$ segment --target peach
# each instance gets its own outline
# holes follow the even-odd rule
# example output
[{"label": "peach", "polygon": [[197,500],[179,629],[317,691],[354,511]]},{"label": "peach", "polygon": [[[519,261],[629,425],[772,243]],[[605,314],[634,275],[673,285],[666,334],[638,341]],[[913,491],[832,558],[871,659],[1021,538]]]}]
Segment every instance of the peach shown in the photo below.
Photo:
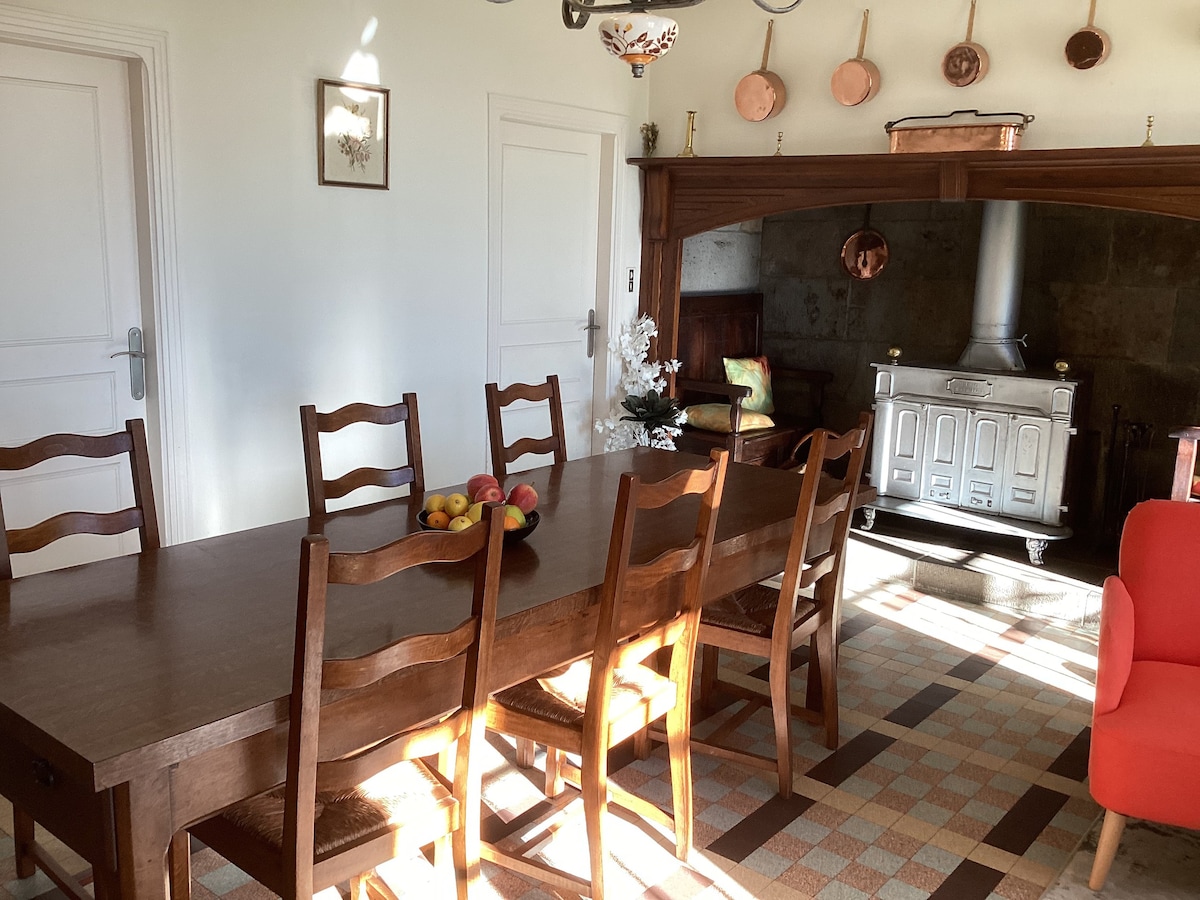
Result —
[{"label": "peach", "polygon": [[468,481],[466,493],[468,497],[475,499],[476,493],[485,485],[489,485],[499,486],[498,480],[492,475],[485,473],[481,473],[472,476]]},{"label": "peach", "polygon": [[484,503],[491,502],[504,503],[506,499],[504,491],[497,485],[485,485],[478,490],[475,496],[475,501]]},{"label": "peach", "polygon": [[531,484],[521,483],[513,487],[508,496],[508,502],[520,508],[523,514],[527,514],[535,509],[539,498],[535,489]]}]

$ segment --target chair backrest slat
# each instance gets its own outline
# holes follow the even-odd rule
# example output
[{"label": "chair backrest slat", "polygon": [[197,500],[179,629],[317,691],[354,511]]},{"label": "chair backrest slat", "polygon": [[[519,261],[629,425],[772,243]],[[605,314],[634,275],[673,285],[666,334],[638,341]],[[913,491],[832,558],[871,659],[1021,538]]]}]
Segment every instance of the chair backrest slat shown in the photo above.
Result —
[{"label": "chair backrest slat", "polygon": [[[501,390],[496,383],[485,384],[489,437],[493,472],[499,479],[507,475],[507,465],[528,453],[540,454],[552,453],[555,464],[566,462],[566,447],[560,383],[557,375],[548,375],[545,383],[538,385],[515,383]],[[503,408],[519,400],[534,402],[548,401],[551,434],[541,438],[523,437],[505,446],[501,414]]]},{"label": "chair backrest slat", "polygon": [[46,436],[16,447],[0,447],[0,471],[21,471],[50,460],[67,456],[99,459],[129,455],[135,506],[123,510],[102,513],[73,511],[65,511],[34,525],[10,530],[6,528],[2,503],[0,501],[0,579],[12,578],[11,554],[37,551],[64,537],[77,534],[118,535],[135,529],[139,531],[141,549],[155,549],[161,546],[145,429],[142,419],[130,419],[124,431],[102,436],[63,434]]},{"label": "chair backrest slat", "polygon": [[[384,406],[361,403],[351,403],[329,413],[318,412],[314,405],[300,406],[300,413],[310,516],[327,513],[326,501],[343,497],[363,487],[371,486],[393,488],[410,485],[410,494],[415,495],[424,493],[424,476],[416,393],[405,393],[400,403]],[[379,425],[405,424],[406,464],[394,468],[359,467],[333,479],[326,479],[321,452],[320,435],[334,433],[350,425],[360,423]]]}]

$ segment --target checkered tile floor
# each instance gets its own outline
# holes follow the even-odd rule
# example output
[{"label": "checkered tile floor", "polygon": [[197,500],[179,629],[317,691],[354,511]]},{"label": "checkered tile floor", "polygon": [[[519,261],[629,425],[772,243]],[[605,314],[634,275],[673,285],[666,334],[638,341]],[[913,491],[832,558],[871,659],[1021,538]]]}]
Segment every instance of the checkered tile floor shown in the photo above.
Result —
[{"label": "checkered tile floor", "polygon": [[[800,723],[795,797],[781,801],[769,776],[695,754],[695,854],[687,867],[675,860],[667,838],[616,816],[610,817],[613,863],[607,872],[611,897],[793,900],[800,897],[900,900],[1035,900],[1050,886],[1098,815],[1085,783],[1095,658],[1094,638],[1033,616],[944,601],[899,587],[874,586],[847,597],[841,663],[842,746],[834,753],[808,738],[817,736]],[[493,840],[523,828],[540,809],[539,772],[516,770],[508,742],[490,735],[484,833]],[[199,899],[268,897],[265,891],[209,849],[195,848],[193,896]],[[0,810],[0,900],[56,896],[43,875],[15,881],[9,810]],[[658,748],[650,760],[629,762],[612,777],[626,788],[666,805],[671,797],[664,749]],[[395,861],[381,873],[405,897],[439,896],[432,867],[418,858]],[[587,875],[582,815],[541,851],[548,860]],[[476,896],[537,900],[554,895],[532,882],[485,864],[486,883]],[[772,752],[770,714],[762,709],[735,732],[742,745]],[[753,678],[763,661],[734,655],[721,657],[725,675],[733,680]],[[701,732],[715,729],[736,709],[736,704],[695,724]],[[78,871],[84,864],[63,848],[63,858]],[[803,692],[803,665],[794,674],[796,688]]]}]

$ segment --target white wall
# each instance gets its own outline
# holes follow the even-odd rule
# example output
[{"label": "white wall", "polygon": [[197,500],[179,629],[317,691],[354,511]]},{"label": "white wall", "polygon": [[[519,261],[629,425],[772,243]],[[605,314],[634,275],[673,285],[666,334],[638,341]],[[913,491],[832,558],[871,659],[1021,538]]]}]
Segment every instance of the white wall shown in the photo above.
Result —
[{"label": "white wall", "polygon": [[[563,29],[556,4],[535,0],[499,5],[477,0],[391,0],[387,4],[346,0],[29,0],[20,6],[168,31],[179,267],[186,363],[187,425],[194,485],[192,538],[303,515],[306,507],[297,407],[309,401],[326,410],[350,401],[395,402],[405,390],[419,393],[427,481],[433,486],[459,481],[484,468],[486,459],[487,117],[489,92],[557,102],[628,116],[630,147],[637,147],[651,78],[638,82],[603,52],[593,26],[581,34]],[[378,56],[381,83],[392,90],[391,191],[384,192],[317,186],[315,168],[315,79],[340,76],[350,56],[361,48]],[[618,249],[618,266],[638,266],[638,180],[631,176],[622,206],[624,245]],[[364,26],[377,15],[378,31],[368,47],[359,48]],[[635,300],[622,293],[613,299],[633,312]]]},{"label": "white wall", "polygon": [[[964,108],[1035,113],[1022,146],[1030,149],[1138,145],[1144,140],[1146,115],[1156,115],[1155,138],[1157,144],[1200,144],[1200,119],[1195,110],[1195,75],[1200,57],[1200,5],[1193,0],[1100,0],[1096,23],[1112,37],[1112,54],[1102,65],[1086,72],[1068,68],[1062,52],[1066,39],[1087,21],[1088,0],[983,0],[979,1],[974,38],[990,53],[991,70],[981,82],[966,88],[952,88],[942,79],[940,65],[946,51],[965,36],[970,0],[880,0],[864,5],[808,0],[793,12],[777,17],[770,69],[780,75],[788,90],[788,102],[780,116],[762,123],[747,123],[736,114],[732,95],[740,77],[759,67],[768,16],[748,0],[716,0],[675,14],[681,30],[674,49],[652,67],[651,117],[660,127],[659,155],[673,155],[683,147],[687,110],[697,110],[696,153],[705,156],[774,154],[776,133],[783,130],[785,155],[887,152],[884,122],[912,115],[938,114]],[[854,109],[839,106],[829,92],[832,70],[856,52],[862,7],[871,8],[871,26],[866,55],[882,69],[882,91],[872,100]]]}]

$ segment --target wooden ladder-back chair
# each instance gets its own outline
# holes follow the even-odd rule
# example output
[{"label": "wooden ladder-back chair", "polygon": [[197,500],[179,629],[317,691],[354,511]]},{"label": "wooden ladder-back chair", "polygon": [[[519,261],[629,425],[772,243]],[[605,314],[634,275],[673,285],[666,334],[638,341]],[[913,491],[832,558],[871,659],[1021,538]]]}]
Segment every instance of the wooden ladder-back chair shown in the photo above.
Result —
[{"label": "wooden ladder-back chair", "polygon": [[[330,552],[328,538],[310,535],[302,543],[286,781],[275,789],[237,804],[190,829],[199,839],[281,897],[297,900],[350,879],[352,900],[364,900],[368,881],[374,894],[391,895],[385,883],[369,873],[402,850],[450,840],[457,896],[464,899],[478,876],[481,772],[473,754],[483,735],[487,697],[486,682],[494,631],[502,544],[502,516],[489,504],[480,526],[457,532],[421,532],[368,552]],[[470,615],[450,632],[407,636],[362,656],[340,660],[324,658],[329,585],[370,586],[419,565],[474,560],[474,585]],[[430,685],[461,687],[458,706],[429,721],[425,698]],[[419,679],[399,696],[381,696],[391,675],[419,667]],[[457,741],[451,779],[420,759],[445,753]],[[351,604],[355,592],[333,596],[333,605]]]},{"label": "wooden ladder-back chair", "polygon": [[[498,479],[507,476],[507,466],[525,454],[553,454],[554,463],[559,464],[567,460],[560,383],[557,375],[548,375],[545,383],[538,385],[516,383],[500,390],[495,382],[485,385],[489,436],[493,473]],[[505,446],[501,414],[503,409],[518,400],[537,402],[548,401],[551,432],[549,436],[542,438],[523,437]]]},{"label": "wooden ladder-back chair", "polygon": [[[727,464],[727,452],[714,449],[708,467],[683,470],[656,483],[646,483],[628,472],[621,478],[600,603],[594,651],[589,659],[498,693],[488,705],[488,725],[496,731],[547,745],[546,794],[559,796],[565,778],[581,786],[590,858],[590,880],[567,873],[525,855],[545,837],[536,837],[515,846],[483,845],[482,857],[558,888],[601,900],[604,896],[604,820],[609,800],[673,831],[677,857],[686,861],[691,848],[692,794],[689,741],[691,680],[699,613]],[[608,750],[665,715],[672,783],[673,812],[670,816],[652,804],[608,784]],[[670,655],[668,675],[662,675],[642,662],[661,650]],[[689,495],[701,497],[697,513],[675,507],[658,514],[653,512]],[[635,521],[649,514],[655,522],[640,525],[639,546],[634,548]],[[581,756],[580,768],[563,760],[564,751]],[[676,535],[682,542],[669,544]]]},{"label": "wooden ladder-back chair", "polygon": [[[342,498],[357,489],[368,486],[391,488],[409,485],[411,495],[416,496],[424,493],[424,476],[416,393],[404,393],[402,402],[387,406],[358,403],[349,404],[329,413],[318,413],[314,405],[301,406],[300,411],[307,480],[310,516],[327,513],[326,500]],[[407,461],[405,465],[388,469],[364,467],[355,469],[335,479],[326,480],[322,461],[319,434],[336,432],[352,424],[393,425],[406,422],[405,430]]]},{"label": "wooden ladder-back chair", "polygon": [[[117,535],[137,529],[142,550],[159,548],[160,541],[145,428],[141,418],[126,421],[125,430],[104,436],[61,434],[44,437],[17,447],[0,447],[0,471],[20,471],[59,457],[72,456],[99,459],[128,455],[132,477],[134,506],[119,511],[103,513],[68,511],[28,527],[6,530],[2,501],[0,505],[0,579],[13,578],[11,554],[34,552],[64,537],[80,534]],[[34,818],[14,801],[13,808],[16,872],[18,878],[31,877],[39,867],[66,894],[76,900],[92,900],[92,896],[36,840]]]},{"label": "wooden ladder-back chair", "polygon": [[[760,583],[729,595],[703,608],[701,623],[701,704],[711,709],[718,689],[747,701],[746,706],[704,740],[693,744],[699,750],[777,772],[780,797],[789,798],[793,791],[791,719],[793,715],[823,726],[827,748],[838,747],[837,646],[847,542],[856,494],[863,472],[872,421],[871,413],[863,413],[857,427],[840,436],[820,428],[805,439],[810,446],[780,590]],[[768,703],[773,712],[776,758],[733,749],[722,743],[725,736]],[[719,680],[718,669],[721,648],[768,658],[768,694]],[[792,652],[806,643],[810,644],[808,706],[791,703]],[[829,461],[846,459],[845,475],[834,478],[824,470]],[[812,589],[812,599],[800,593]]]}]

